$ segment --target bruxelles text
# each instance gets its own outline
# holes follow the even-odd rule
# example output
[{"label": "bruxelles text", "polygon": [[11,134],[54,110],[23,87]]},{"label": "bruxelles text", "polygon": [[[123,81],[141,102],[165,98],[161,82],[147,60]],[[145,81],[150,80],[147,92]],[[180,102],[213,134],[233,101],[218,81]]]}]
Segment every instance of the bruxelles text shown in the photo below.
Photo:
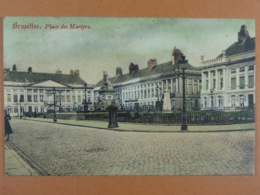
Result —
[{"label": "bruxelles text", "polygon": [[[83,30],[90,29],[92,28],[88,25],[68,24],[56,25],[58,24],[45,24],[43,28],[44,29],[50,30],[61,29],[68,29]],[[32,23],[26,24],[19,24],[16,22],[12,24],[12,29],[20,29],[24,30],[35,29],[42,29],[42,26],[41,26],[37,24]]]}]

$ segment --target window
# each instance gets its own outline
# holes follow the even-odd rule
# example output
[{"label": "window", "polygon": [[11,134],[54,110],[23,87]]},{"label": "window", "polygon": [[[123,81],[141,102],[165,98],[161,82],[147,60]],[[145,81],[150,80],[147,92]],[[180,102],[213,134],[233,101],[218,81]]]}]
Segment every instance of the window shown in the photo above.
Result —
[{"label": "window", "polygon": [[30,95],[27,96],[28,102],[32,102],[32,96]]},{"label": "window", "polygon": [[44,89],[40,89],[39,91],[40,93],[44,93]]},{"label": "window", "polygon": [[38,92],[38,89],[34,89],[33,92],[36,93]]},{"label": "window", "polygon": [[24,102],[24,95],[20,95],[20,102]]},{"label": "window", "polygon": [[78,95],[78,103],[81,103],[82,99],[81,101],[81,97],[82,96]]},{"label": "window", "polygon": [[219,74],[222,75],[223,75],[223,70],[219,70]]},{"label": "window", "polygon": [[236,73],[236,69],[234,68],[235,69],[231,69],[231,74]]},{"label": "window", "polygon": [[223,78],[220,78],[220,89],[223,89]]},{"label": "window", "polygon": [[11,102],[11,94],[7,94],[7,102]]},{"label": "window", "polygon": [[235,95],[232,95],[231,98],[231,106],[234,107],[236,106],[235,101],[236,101],[235,98],[236,100]]},{"label": "window", "polygon": [[189,93],[192,94],[193,94],[192,87],[191,83],[190,85],[189,83]]},{"label": "window", "polygon": [[65,96],[63,95],[61,95],[61,101],[64,102],[65,102]]},{"label": "window", "polygon": [[27,89],[27,93],[32,93],[32,89]]},{"label": "window", "polygon": [[212,71],[212,75],[215,76],[215,71]]},{"label": "window", "polygon": [[231,78],[231,90],[237,89],[236,88],[236,78]]},{"label": "window", "polygon": [[240,107],[244,107],[244,95],[240,95]]},{"label": "window", "polygon": [[13,96],[13,101],[16,102],[18,102],[18,96],[16,95]]},{"label": "window", "polygon": [[240,67],[239,70],[239,72],[244,72],[245,70],[245,68],[244,67]]},{"label": "window", "polygon": [[213,79],[213,89],[217,88],[216,87],[216,79]]},{"label": "window", "polygon": [[245,77],[243,76],[241,77],[240,78],[240,89],[244,89],[245,87]]},{"label": "window", "polygon": [[255,76],[251,75],[249,76],[248,77],[248,88],[253,88],[254,86],[254,77]]},{"label": "window", "polygon": [[75,102],[76,102],[76,96],[74,94],[72,97],[72,101]]},{"label": "window", "polygon": [[220,96],[218,98],[218,105],[219,107],[223,107],[223,98],[224,97]]},{"label": "window", "polygon": [[210,89],[209,88],[209,80],[206,80],[206,90]]},{"label": "window", "polygon": [[38,102],[38,95],[34,95],[34,102]]},{"label": "window", "polygon": [[67,95],[67,102],[71,102],[71,98],[70,95]]},{"label": "window", "polygon": [[40,95],[40,102],[43,102],[44,100],[44,96],[42,95]]},{"label": "window", "polygon": [[248,67],[249,72],[250,70],[254,70],[254,65],[252,65]]}]

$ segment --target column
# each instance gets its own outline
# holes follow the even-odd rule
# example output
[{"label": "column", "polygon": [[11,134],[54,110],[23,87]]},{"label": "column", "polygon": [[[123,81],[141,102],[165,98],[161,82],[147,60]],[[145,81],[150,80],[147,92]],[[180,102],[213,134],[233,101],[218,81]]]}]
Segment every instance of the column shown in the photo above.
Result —
[{"label": "column", "polygon": [[192,94],[197,94],[194,90],[194,79],[192,79]]},{"label": "column", "polygon": [[178,77],[175,78],[176,88],[176,93],[179,93],[179,86]]},{"label": "column", "polygon": [[227,69],[223,68],[223,89],[226,90],[227,85],[226,87],[228,81],[227,77],[228,78],[226,75],[226,70]]},{"label": "column", "polygon": [[211,89],[211,71],[208,71],[208,83],[209,83],[208,87],[208,91],[212,90]]},{"label": "column", "polygon": [[173,79],[172,78],[170,79],[171,83],[171,93],[173,93]]},{"label": "column", "polygon": [[215,73],[216,77],[215,75],[216,83],[216,90],[219,90],[219,82],[220,82],[218,74],[219,74],[219,72],[216,68]]},{"label": "column", "polygon": [[239,68],[236,68],[236,89],[238,90],[240,86],[239,72]]},{"label": "column", "polygon": [[245,73],[244,71],[245,75],[244,73],[245,81],[245,89],[248,89],[248,66],[243,67],[245,68]]},{"label": "column", "polygon": [[206,77],[205,73],[202,73],[202,90],[205,91],[206,91]]}]

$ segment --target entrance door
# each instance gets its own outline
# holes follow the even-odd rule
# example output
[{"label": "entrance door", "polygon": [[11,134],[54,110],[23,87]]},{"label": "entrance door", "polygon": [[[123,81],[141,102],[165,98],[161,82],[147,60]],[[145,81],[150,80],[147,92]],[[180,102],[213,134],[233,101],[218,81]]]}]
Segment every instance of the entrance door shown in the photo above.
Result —
[{"label": "entrance door", "polygon": [[249,94],[248,97],[248,107],[253,108],[254,104],[253,99],[253,94]]}]

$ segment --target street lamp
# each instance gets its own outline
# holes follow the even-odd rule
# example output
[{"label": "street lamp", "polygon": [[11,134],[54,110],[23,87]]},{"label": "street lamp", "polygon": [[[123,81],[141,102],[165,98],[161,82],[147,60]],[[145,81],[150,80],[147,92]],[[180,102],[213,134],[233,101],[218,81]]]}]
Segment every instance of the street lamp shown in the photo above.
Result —
[{"label": "street lamp", "polygon": [[87,99],[87,83],[84,84],[85,94],[84,107],[84,112],[85,114],[88,110]]},{"label": "street lamp", "polygon": [[182,117],[181,130],[186,130],[188,129],[187,122],[186,108],[185,95],[185,81],[186,73],[185,75],[186,66],[188,62],[185,58],[185,57],[183,54],[181,58],[178,62],[179,63],[179,67],[182,71],[183,88],[183,98],[182,113]]},{"label": "street lamp", "polygon": [[56,111],[56,90],[54,87],[53,89],[54,103],[54,116],[53,121],[56,122],[57,122]]},{"label": "street lamp", "polygon": [[213,89],[210,90],[211,104],[211,110],[213,110],[213,91],[214,93]]},{"label": "street lamp", "polygon": [[53,95],[53,103],[54,109],[53,122],[57,122],[56,111],[56,90],[54,87],[52,90],[48,90],[48,93],[52,93]]},{"label": "street lamp", "polygon": [[156,110],[160,110],[160,106],[159,95],[159,86],[157,83],[156,90],[156,94],[157,98],[156,105]]},{"label": "street lamp", "polygon": [[20,97],[19,102],[20,109],[19,107],[20,113],[19,111],[20,115],[20,120],[22,117],[22,112],[21,105],[21,101],[22,101]]}]

